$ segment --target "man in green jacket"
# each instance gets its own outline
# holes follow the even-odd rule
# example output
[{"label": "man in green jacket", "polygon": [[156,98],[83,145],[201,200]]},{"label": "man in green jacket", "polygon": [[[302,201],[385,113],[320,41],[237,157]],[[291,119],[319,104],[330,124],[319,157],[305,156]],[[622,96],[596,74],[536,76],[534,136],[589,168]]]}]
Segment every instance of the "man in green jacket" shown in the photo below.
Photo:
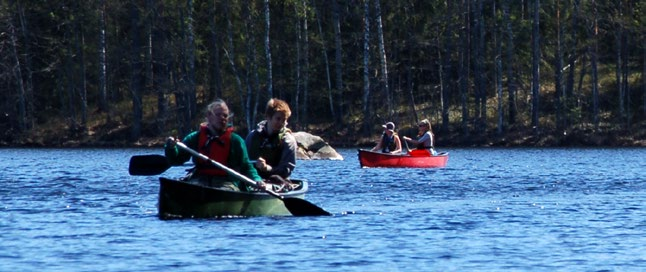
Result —
[{"label": "man in green jacket", "polygon": [[[193,132],[186,136],[182,141],[186,146],[242,174],[255,181],[260,188],[266,186],[249,160],[245,143],[241,136],[235,133],[229,123],[230,113],[227,105],[222,99],[218,99],[207,106],[207,122],[201,124],[199,130]],[[247,190],[252,188],[243,185],[240,180],[209,162],[198,158],[193,158],[196,167],[190,175],[189,180],[194,181],[206,186],[236,191]],[[178,148],[173,140],[168,140],[165,146],[165,155],[171,165],[180,165],[186,162],[192,154]]]}]

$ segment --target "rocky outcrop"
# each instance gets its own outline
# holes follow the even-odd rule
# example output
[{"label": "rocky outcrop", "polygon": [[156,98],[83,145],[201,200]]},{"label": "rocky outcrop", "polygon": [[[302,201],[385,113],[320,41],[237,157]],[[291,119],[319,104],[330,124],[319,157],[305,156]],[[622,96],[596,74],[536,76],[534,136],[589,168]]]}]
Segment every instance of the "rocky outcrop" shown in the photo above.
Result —
[{"label": "rocky outcrop", "polygon": [[306,160],[311,160],[315,159],[320,160],[343,160],[342,156],[326,142],[320,137],[311,134],[306,132],[295,132],[293,134],[298,144],[297,159]]}]

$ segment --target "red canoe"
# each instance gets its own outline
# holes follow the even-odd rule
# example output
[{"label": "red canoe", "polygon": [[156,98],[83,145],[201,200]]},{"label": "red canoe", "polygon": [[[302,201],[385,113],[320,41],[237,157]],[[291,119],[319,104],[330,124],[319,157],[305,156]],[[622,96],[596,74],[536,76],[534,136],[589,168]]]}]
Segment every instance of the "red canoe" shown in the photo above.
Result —
[{"label": "red canoe", "polygon": [[409,168],[432,168],[445,167],[448,160],[448,152],[441,152],[434,156],[426,155],[421,156],[415,153],[411,152],[413,154],[391,154],[359,149],[358,154],[359,160],[361,167],[386,167]]}]

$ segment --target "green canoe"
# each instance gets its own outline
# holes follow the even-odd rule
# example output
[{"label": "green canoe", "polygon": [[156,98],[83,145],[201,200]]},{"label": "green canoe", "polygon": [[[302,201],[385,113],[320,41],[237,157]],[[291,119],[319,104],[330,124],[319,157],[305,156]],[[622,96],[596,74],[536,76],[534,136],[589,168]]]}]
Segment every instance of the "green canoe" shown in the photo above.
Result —
[{"label": "green canoe", "polygon": [[[264,192],[240,192],[217,189],[183,181],[164,178],[160,178],[160,186],[158,208],[158,214],[161,219],[190,218],[214,218],[234,216],[275,216],[292,215],[285,206],[283,201]],[[301,183],[296,189],[285,193],[280,194],[285,197],[303,199],[308,189],[308,184],[306,180],[290,180],[294,183]]]}]

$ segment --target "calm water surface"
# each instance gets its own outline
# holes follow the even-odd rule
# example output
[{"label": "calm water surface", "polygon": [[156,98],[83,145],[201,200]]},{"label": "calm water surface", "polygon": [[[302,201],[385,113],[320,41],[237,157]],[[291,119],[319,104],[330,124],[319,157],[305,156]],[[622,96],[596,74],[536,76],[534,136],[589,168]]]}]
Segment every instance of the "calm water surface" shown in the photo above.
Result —
[{"label": "calm water surface", "polygon": [[[0,149],[0,271],[402,271],[529,271],[645,271],[646,264],[646,148],[622,149],[450,149],[449,167],[442,169],[360,169],[355,149],[342,149],[343,161],[299,161],[294,177],[309,179],[311,185],[307,200],[335,214],[331,217],[267,217],[201,220],[158,220],[156,206],[158,187],[157,177],[128,176],[128,160],[132,155],[163,154],[159,149]],[[177,177],[183,174],[184,167],[168,170],[163,176]]]}]

